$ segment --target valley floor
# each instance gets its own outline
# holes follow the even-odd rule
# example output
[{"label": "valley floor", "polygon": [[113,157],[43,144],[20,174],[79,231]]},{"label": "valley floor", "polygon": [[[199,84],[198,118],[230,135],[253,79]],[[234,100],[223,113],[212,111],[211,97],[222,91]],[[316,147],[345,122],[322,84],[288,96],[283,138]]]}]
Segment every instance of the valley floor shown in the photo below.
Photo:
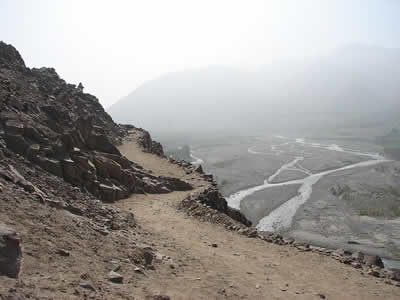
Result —
[{"label": "valley floor", "polygon": [[[177,205],[191,192],[174,192],[169,194],[151,195],[134,195],[128,199],[122,200],[115,204],[119,209],[134,212],[138,222],[149,235],[149,241],[166,263],[157,265],[156,269],[136,282],[133,295],[145,298],[150,292],[168,295],[173,299],[357,299],[400,299],[400,288],[385,284],[383,280],[375,278],[320,254],[300,251],[291,247],[279,246],[256,239],[252,239],[227,230],[221,226],[197,220],[176,209]],[[130,159],[139,163],[157,175],[177,176],[191,182],[199,191],[208,185],[197,176],[185,174],[184,170],[174,165],[169,164],[167,160],[142,152],[135,142],[131,141],[120,147],[121,152]]]}]

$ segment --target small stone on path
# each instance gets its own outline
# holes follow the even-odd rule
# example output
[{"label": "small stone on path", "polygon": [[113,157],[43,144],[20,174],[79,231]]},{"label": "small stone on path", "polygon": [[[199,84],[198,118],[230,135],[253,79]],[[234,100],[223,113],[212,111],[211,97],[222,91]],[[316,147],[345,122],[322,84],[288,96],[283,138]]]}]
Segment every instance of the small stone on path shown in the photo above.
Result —
[{"label": "small stone on path", "polygon": [[70,252],[64,249],[59,248],[59,249],[56,250],[56,253],[60,255],[65,257],[70,256]]},{"label": "small stone on path", "polygon": [[123,276],[120,274],[113,271],[110,271],[108,274],[108,278],[111,282],[118,283],[122,283],[123,281]]},{"label": "small stone on path", "polygon": [[79,286],[83,288],[88,289],[92,291],[96,291],[95,289],[90,283],[86,282],[83,282],[79,283]]}]

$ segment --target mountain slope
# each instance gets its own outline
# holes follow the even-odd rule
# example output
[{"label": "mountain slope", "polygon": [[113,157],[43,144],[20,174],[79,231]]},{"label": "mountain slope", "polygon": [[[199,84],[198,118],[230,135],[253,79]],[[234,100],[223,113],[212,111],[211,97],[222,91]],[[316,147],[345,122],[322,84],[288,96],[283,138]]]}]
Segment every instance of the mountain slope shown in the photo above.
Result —
[{"label": "mountain slope", "polygon": [[246,71],[224,67],[211,67],[206,69],[192,70],[168,74],[143,85],[109,108],[110,113],[117,121],[128,122],[134,120],[141,126],[160,132],[164,131],[205,131],[210,132],[221,131],[246,133],[309,129],[316,125],[328,128],[369,126],[388,127],[397,122],[394,112],[400,112],[400,105],[398,99],[400,88],[396,81],[400,74],[400,50],[354,45],[336,50],[331,56],[300,62],[278,63],[268,65],[253,71]]}]

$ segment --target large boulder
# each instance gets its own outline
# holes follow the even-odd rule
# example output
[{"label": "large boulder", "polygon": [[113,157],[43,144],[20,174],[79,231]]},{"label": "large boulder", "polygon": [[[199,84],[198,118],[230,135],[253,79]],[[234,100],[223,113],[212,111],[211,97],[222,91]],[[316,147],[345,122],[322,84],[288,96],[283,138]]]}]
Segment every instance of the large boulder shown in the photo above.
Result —
[{"label": "large boulder", "polygon": [[22,255],[21,242],[16,232],[9,227],[1,223],[0,224],[0,275],[7,276],[13,278],[18,278],[21,266],[22,260]]},{"label": "large boulder", "polygon": [[7,147],[14,151],[15,152],[22,155],[25,155],[30,146],[27,142],[23,137],[23,136],[15,134],[10,134],[6,133],[5,138],[6,144],[7,142]]},{"label": "large boulder", "polygon": [[[101,153],[101,155],[108,158],[113,160],[119,164],[120,164],[123,169],[130,169],[134,163],[126,158],[125,156],[121,156],[113,154],[107,153]],[[98,154],[97,152],[94,153]]]},{"label": "large boulder", "polygon": [[29,160],[34,161],[35,161],[39,153],[40,149],[40,145],[38,144],[33,144],[31,145],[30,145],[26,152],[26,156]]},{"label": "large boulder", "polygon": [[247,226],[251,226],[251,222],[238,210],[228,207],[226,200],[221,194],[215,187],[211,187],[200,193],[196,194],[192,194],[192,195],[188,197],[192,200],[197,201],[211,208],[221,212],[227,215],[232,219],[241,223]]},{"label": "large boulder", "polygon": [[241,211],[230,207],[227,207],[225,214],[226,214],[233,219],[247,226],[251,226],[252,225],[251,221],[250,221],[240,212]]},{"label": "large boulder", "polygon": [[144,151],[147,152],[152,153],[159,156],[164,157],[164,152],[163,148],[161,144],[155,141],[153,141],[149,133],[145,130],[141,129],[136,129],[141,132],[141,136],[140,136],[138,141]]},{"label": "large boulder", "polygon": [[162,146],[159,142],[153,141],[152,140],[151,151],[152,153],[163,157],[164,155],[163,147]]},{"label": "large boulder", "polygon": [[65,180],[73,184],[79,185],[81,182],[81,172],[77,164],[71,159],[67,159],[62,160],[63,175]]},{"label": "large boulder", "polygon": [[84,138],[82,136],[80,131],[78,130],[71,130],[73,131],[66,132],[61,135],[61,140],[67,150],[71,150],[75,147],[80,148],[84,148],[85,146]]},{"label": "large boulder", "polygon": [[192,185],[187,182],[182,180],[178,178],[166,177],[161,177],[163,176],[159,177],[159,178],[169,190],[182,191],[188,191],[193,189]]},{"label": "large boulder", "polygon": [[82,153],[77,152],[79,153],[76,153],[71,155],[73,159],[76,163],[79,168],[80,172],[79,172],[82,177],[83,180],[88,181],[93,181],[97,180],[96,171],[96,167],[88,157]]},{"label": "large boulder", "polygon": [[21,135],[24,133],[24,124],[21,122],[17,120],[9,120],[5,122],[5,127],[4,125],[5,130],[8,134]]},{"label": "large boulder", "polygon": [[113,160],[101,155],[96,155],[93,160],[95,166],[97,170],[97,175],[106,178],[110,177],[115,179],[118,180],[122,179],[123,174],[122,169],[120,164]]},{"label": "large boulder", "polygon": [[121,155],[118,149],[114,146],[110,140],[106,135],[102,134],[94,133],[93,131],[93,133],[89,135],[85,142],[86,142],[86,144],[90,150],[96,150],[108,153],[119,155]]},{"label": "large boulder", "polygon": [[117,200],[118,200],[118,195],[122,193],[122,190],[118,187],[114,185],[115,186],[112,186],[104,184],[100,184],[99,186],[100,196],[101,199],[107,202],[113,202]]},{"label": "large boulder", "polygon": [[46,142],[46,138],[42,135],[39,132],[35,127],[28,125],[26,125],[25,124],[23,133],[24,137],[25,137],[38,142],[41,143],[42,143]]},{"label": "large boulder", "polygon": [[59,177],[63,177],[62,166],[59,160],[42,157],[37,160],[37,164],[43,168],[45,170]]},{"label": "large boulder", "polygon": [[226,201],[219,192],[218,190],[214,189],[208,189],[198,196],[201,203],[205,204],[210,207],[224,212],[226,211],[228,206]]},{"label": "large boulder", "polygon": [[197,165],[199,166],[195,167],[194,171],[200,174],[204,174],[204,169],[203,171],[202,165]]}]

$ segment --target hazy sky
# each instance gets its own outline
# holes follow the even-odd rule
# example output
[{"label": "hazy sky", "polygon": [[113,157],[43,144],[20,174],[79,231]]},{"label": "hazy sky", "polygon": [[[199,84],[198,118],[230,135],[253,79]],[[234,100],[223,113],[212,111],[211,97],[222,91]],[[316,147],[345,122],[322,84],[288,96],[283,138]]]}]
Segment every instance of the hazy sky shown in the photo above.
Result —
[{"label": "hazy sky", "polygon": [[400,0],[286,0],[267,1],[201,0],[196,1],[184,0],[101,1],[47,0],[0,0],[0,40],[13,44],[21,53],[29,67],[51,66],[55,68],[61,77],[72,83],[83,82],[86,91],[96,95],[106,107],[129,93],[142,83],[167,72],[218,64],[244,67],[263,64],[280,58],[309,56],[326,53],[330,49],[352,42],[394,47],[400,47]]}]

